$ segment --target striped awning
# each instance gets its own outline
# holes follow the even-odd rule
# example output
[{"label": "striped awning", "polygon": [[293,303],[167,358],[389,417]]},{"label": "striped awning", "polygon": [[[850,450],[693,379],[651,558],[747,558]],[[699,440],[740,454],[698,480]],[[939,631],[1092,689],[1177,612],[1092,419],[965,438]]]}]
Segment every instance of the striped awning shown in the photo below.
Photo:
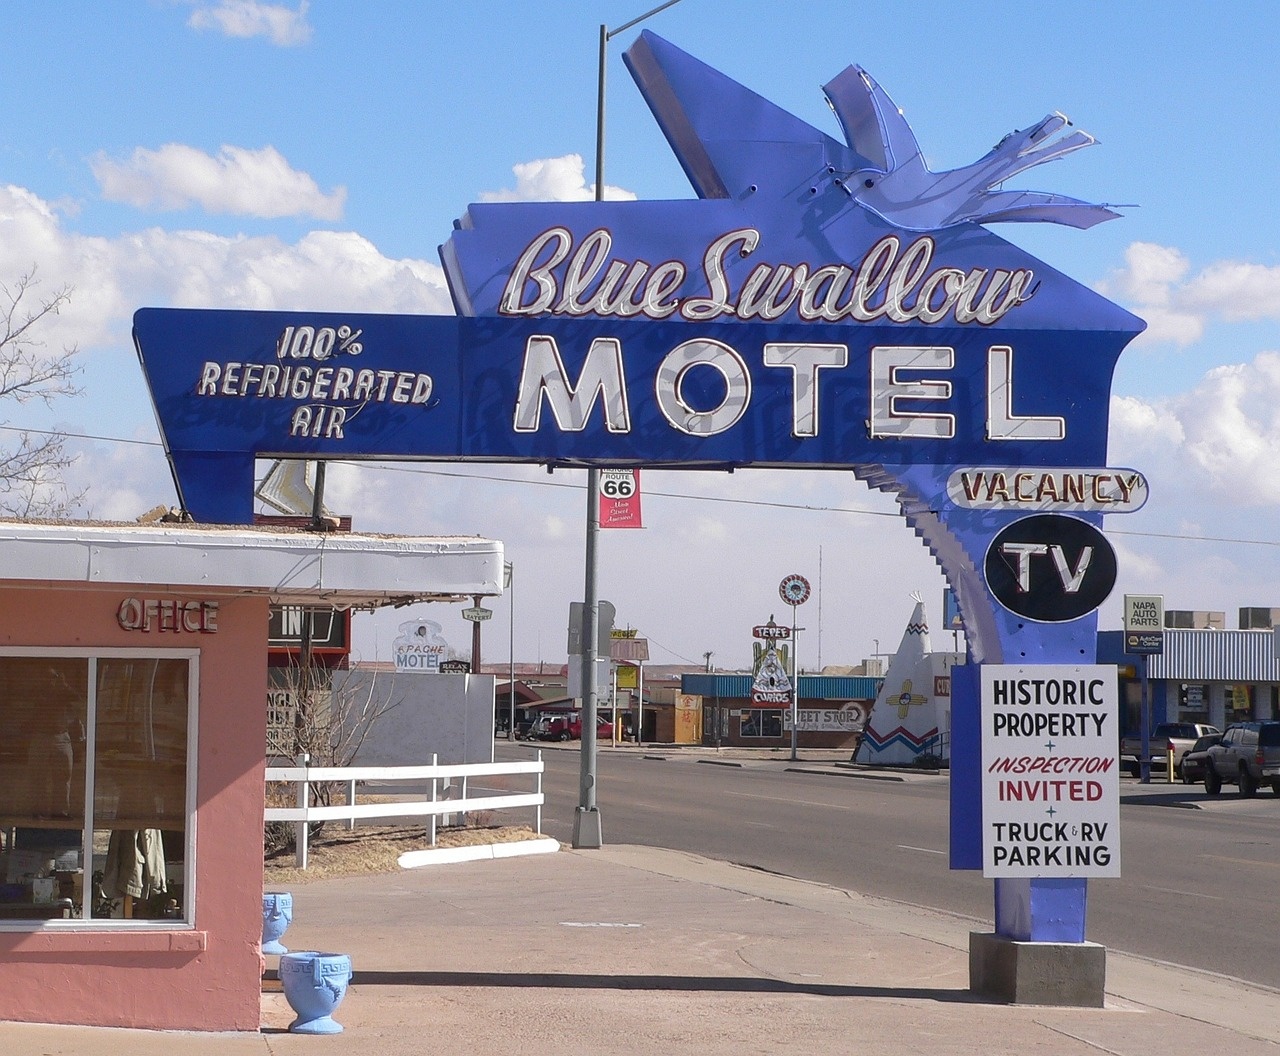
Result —
[{"label": "striped awning", "polygon": [[1148,657],[1148,677],[1187,682],[1231,681],[1236,682],[1280,682],[1280,661],[1276,658],[1273,632],[1269,630],[1229,630],[1184,629],[1163,631],[1163,653]]}]

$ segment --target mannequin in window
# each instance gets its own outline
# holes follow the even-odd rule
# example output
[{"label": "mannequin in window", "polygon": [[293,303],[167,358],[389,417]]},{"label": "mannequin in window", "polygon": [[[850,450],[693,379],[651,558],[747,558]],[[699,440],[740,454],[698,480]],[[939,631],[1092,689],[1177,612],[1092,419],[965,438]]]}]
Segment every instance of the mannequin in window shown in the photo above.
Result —
[{"label": "mannequin in window", "polygon": [[74,801],[76,767],[85,737],[84,728],[74,705],[68,700],[54,701],[51,721],[42,723],[33,731],[28,750],[28,764],[33,775],[39,813],[46,816],[69,817],[80,804]]}]

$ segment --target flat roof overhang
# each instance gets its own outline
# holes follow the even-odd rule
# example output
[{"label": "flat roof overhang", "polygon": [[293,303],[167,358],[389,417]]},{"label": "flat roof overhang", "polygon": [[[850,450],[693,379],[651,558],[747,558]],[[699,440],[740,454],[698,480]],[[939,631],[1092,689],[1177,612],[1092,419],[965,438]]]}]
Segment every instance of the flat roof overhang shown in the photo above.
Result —
[{"label": "flat roof overhang", "polygon": [[362,533],[331,533],[257,526],[216,526],[176,523],[151,524],[59,521],[0,521],[0,580],[65,589],[70,587],[145,584],[155,588],[202,592],[220,596],[268,595],[274,603],[368,609],[430,601],[455,601],[502,594],[504,554],[502,542],[474,537],[420,537]]}]

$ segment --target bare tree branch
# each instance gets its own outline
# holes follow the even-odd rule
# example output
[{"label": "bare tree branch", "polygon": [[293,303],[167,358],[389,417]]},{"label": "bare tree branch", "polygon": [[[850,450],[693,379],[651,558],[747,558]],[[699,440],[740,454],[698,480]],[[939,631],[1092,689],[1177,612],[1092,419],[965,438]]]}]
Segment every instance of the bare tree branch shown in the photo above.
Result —
[{"label": "bare tree branch", "polygon": [[[0,283],[0,398],[21,405],[37,399],[49,407],[56,398],[80,396],[81,390],[75,382],[80,373],[78,347],[70,346],[50,355],[38,335],[40,324],[70,304],[71,288],[64,285],[47,298],[36,298],[35,289],[39,284],[34,267],[12,283]],[[17,430],[17,439],[8,447],[0,447],[0,514],[26,519],[64,516],[82,503],[85,492],[68,492],[64,474],[76,458],[65,450],[65,434]]]},{"label": "bare tree branch", "polygon": [[[307,754],[313,767],[349,767],[373,727],[389,712],[399,706],[401,700],[388,690],[379,695],[373,682],[364,690],[346,681],[336,689],[333,685],[333,672],[292,662],[277,685],[286,692],[294,707],[291,754],[295,757]],[[331,805],[345,788],[342,782],[310,782],[310,801],[312,805]],[[265,823],[264,836],[270,850],[286,846],[293,838],[293,825],[288,823]],[[323,829],[325,822],[312,822],[309,831],[315,836]]]}]

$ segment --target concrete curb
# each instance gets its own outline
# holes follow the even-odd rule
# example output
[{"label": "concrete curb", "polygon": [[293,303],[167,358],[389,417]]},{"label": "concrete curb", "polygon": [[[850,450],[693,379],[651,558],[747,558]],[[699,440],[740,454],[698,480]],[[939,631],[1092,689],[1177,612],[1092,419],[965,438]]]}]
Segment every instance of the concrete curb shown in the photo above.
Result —
[{"label": "concrete curb", "polygon": [[795,766],[784,768],[785,772],[789,772],[853,778],[853,779],[894,782],[906,782],[906,777],[899,775],[880,773],[857,772],[840,768],[837,763],[835,769],[817,768],[812,766],[804,767]]},{"label": "concrete curb", "polygon": [[507,858],[531,854],[553,853],[560,850],[560,842],[552,838],[545,837],[536,839],[448,848],[437,848],[406,852],[399,857],[397,864],[406,869],[432,865],[449,864],[481,860]]}]

